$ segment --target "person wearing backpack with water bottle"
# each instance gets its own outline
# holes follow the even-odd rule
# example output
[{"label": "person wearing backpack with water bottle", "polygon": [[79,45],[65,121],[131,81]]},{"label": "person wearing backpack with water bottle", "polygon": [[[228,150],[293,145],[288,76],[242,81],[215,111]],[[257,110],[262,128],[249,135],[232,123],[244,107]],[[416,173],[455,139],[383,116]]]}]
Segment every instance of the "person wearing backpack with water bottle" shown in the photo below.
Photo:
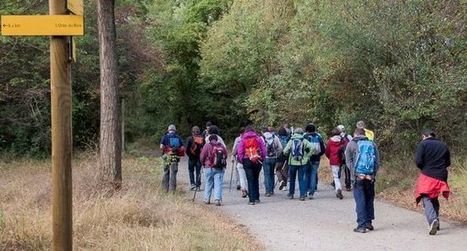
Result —
[{"label": "person wearing backpack with water bottle", "polygon": [[178,172],[178,163],[181,157],[185,156],[185,149],[182,141],[180,137],[176,133],[176,129],[175,125],[169,125],[167,133],[161,138],[160,144],[160,148],[164,154],[162,155],[164,166],[164,170],[162,182],[162,186],[167,192],[170,191],[174,192],[176,188],[176,176]]},{"label": "person wearing backpack with water bottle", "polygon": [[238,145],[237,152],[237,159],[243,166],[246,174],[248,186],[248,196],[250,205],[254,205],[260,202],[259,185],[259,175],[261,170],[262,164],[266,156],[266,147],[264,142],[262,138],[256,134],[254,130],[251,126],[247,126],[241,140]]},{"label": "person wearing backpack with water bottle", "polygon": [[309,163],[307,163],[305,181],[306,185],[306,189],[309,194],[309,199],[313,199],[314,193],[316,192],[318,184],[318,171],[320,163],[321,156],[325,153],[325,147],[324,143],[320,134],[316,132],[316,126],[311,123],[306,126],[306,133],[304,137],[312,144],[314,149],[316,149],[315,153],[310,157]]},{"label": "person wearing backpack with water bottle", "polygon": [[266,158],[263,163],[264,173],[265,197],[269,197],[274,194],[275,173],[275,169],[278,156],[282,153],[282,146],[279,138],[274,135],[267,127],[263,131],[263,136],[266,146]]},{"label": "person wearing backpack with water bottle", "polygon": [[[199,190],[201,183],[201,167],[200,154],[203,147],[205,143],[205,138],[201,135],[199,126],[194,126],[191,131],[193,135],[187,138],[187,146],[188,166],[191,189],[192,190],[196,189]],[[196,177],[195,175],[196,172]]]},{"label": "person wearing backpack with water bottle", "polygon": [[290,181],[289,188],[289,192],[286,198],[292,199],[294,198],[295,186],[295,181],[297,177],[297,171],[298,173],[298,179],[300,195],[299,200],[304,201],[306,197],[306,189],[307,187],[305,182],[306,168],[308,164],[310,157],[316,152],[316,148],[307,140],[304,137],[304,132],[302,128],[297,128],[289,141],[286,146],[284,150],[284,154],[289,156],[288,160],[289,166],[289,177]]},{"label": "person wearing backpack with water bottle", "polygon": [[215,202],[216,206],[221,206],[222,200],[223,177],[227,163],[227,151],[225,147],[218,140],[218,135],[210,135],[208,139],[210,141],[204,145],[200,157],[200,159],[204,166],[205,174],[205,180],[204,203],[209,205],[212,192],[214,189],[214,194]]},{"label": "person wearing backpack with water bottle", "polygon": [[375,184],[375,179],[379,166],[379,152],[374,142],[370,140],[365,136],[365,132],[363,128],[356,128],[354,134],[354,138],[347,145],[345,152],[347,166],[350,168],[354,178],[354,187],[353,192],[356,205],[357,223],[357,227],[352,231],[360,233],[365,233],[369,230],[375,230],[371,222],[375,219],[374,210]]}]

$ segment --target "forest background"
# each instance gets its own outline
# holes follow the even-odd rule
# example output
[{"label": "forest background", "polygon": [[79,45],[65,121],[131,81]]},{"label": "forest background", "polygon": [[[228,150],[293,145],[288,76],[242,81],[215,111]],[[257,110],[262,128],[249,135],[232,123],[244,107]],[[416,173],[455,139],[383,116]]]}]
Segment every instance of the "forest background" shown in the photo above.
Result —
[{"label": "forest background", "polygon": [[[410,156],[420,138],[419,133],[422,128],[433,128],[461,160],[465,168],[466,124],[467,119],[465,1],[390,1],[378,0],[374,1],[264,0],[116,0],[116,12],[121,98],[125,100],[125,138],[128,144],[144,139],[155,146],[169,123],[176,124],[181,135],[188,136],[192,125],[203,127],[208,119],[221,127],[223,136],[232,138],[240,126],[251,123],[260,128],[264,126],[280,127],[285,121],[297,127],[314,122],[324,136],[339,123],[352,131],[357,120],[365,120],[369,128],[375,131],[377,142],[387,160],[391,156]],[[0,152],[5,155],[43,157],[50,155],[50,95],[48,38],[0,37]],[[85,0],[86,35],[78,39],[78,61],[73,66],[73,141],[75,149],[94,149],[97,144],[99,128],[99,66],[95,1]],[[46,14],[47,0],[5,0],[0,3],[0,14]]]}]

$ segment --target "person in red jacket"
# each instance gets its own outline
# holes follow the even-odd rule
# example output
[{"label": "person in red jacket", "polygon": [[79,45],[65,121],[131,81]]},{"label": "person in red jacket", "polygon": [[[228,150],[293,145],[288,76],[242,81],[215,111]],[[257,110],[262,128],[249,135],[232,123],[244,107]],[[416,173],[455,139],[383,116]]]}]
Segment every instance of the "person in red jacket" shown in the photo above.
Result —
[{"label": "person in red jacket", "polygon": [[343,199],[341,183],[339,177],[339,169],[342,164],[341,149],[343,142],[340,135],[340,131],[336,128],[334,128],[331,133],[331,138],[328,140],[326,149],[325,154],[329,160],[331,169],[332,169],[332,173],[334,181],[336,193],[336,198]]}]

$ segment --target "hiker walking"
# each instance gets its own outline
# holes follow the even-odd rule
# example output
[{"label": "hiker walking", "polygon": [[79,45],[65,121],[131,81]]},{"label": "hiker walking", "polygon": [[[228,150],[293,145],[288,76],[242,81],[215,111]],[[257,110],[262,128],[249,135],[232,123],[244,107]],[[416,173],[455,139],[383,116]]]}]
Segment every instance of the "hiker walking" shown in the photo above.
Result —
[{"label": "hiker walking", "polygon": [[425,214],[429,227],[429,235],[435,235],[439,229],[439,213],[440,205],[438,199],[440,192],[447,200],[450,193],[450,189],[447,182],[448,174],[447,168],[450,166],[450,153],[446,144],[436,137],[435,133],[431,130],[427,129],[422,132],[422,141],[418,144],[415,155],[415,162],[417,166],[421,171],[416,183],[415,196],[417,205],[421,200],[425,210]]},{"label": "hiker walking", "polygon": [[[194,126],[191,131],[192,135],[187,138],[187,147],[188,165],[189,174],[191,189],[192,190],[196,189],[199,190],[201,183],[201,164],[200,157],[201,151],[205,143],[205,139],[201,136],[200,129],[198,126]],[[196,177],[195,175],[196,172]]]},{"label": "hiker walking", "polygon": [[375,179],[379,164],[379,154],[375,143],[366,137],[364,129],[356,127],[353,140],[348,143],[345,151],[346,163],[351,170],[352,174],[355,179],[353,192],[356,205],[357,223],[357,227],[352,231],[360,233],[366,233],[368,229],[369,231],[374,229],[372,222],[375,218],[374,213]]},{"label": "hiker walking", "polygon": [[237,189],[238,191],[238,186],[240,186],[241,193],[243,198],[246,198],[248,193],[248,185],[245,171],[243,165],[243,164],[238,161],[237,162],[238,150],[238,146],[242,138],[242,136],[245,130],[246,129],[242,127],[239,131],[239,136],[235,139],[232,151],[232,156],[236,163],[236,167]]},{"label": "hiker walking", "polygon": [[274,177],[276,164],[278,156],[282,153],[282,146],[278,137],[275,136],[269,129],[270,128],[266,128],[263,132],[263,136],[266,146],[266,158],[263,163],[264,173],[265,197],[269,197],[274,194],[274,187],[275,179]]},{"label": "hiker walking", "polygon": [[365,135],[369,140],[374,141],[374,136],[375,138],[374,132],[366,128],[365,122],[363,121],[358,121],[356,124],[356,128],[359,128],[364,130],[365,131]]},{"label": "hiker walking", "polygon": [[[286,190],[287,188],[288,177],[288,173],[287,156],[282,153],[284,152],[280,152],[278,156],[276,162],[276,168],[275,168],[278,181],[279,185],[279,190]],[[285,128],[280,128],[278,132],[278,136],[277,136],[281,144],[283,150],[285,148],[290,138]]]},{"label": "hiker walking", "polygon": [[306,186],[306,190],[309,194],[309,198],[312,199],[317,188],[318,184],[318,171],[320,163],[321,156],[325,153],[325,147],[324,143],[320,134],[316,132],[316,126],[311,123],[305,127],[306,132],[305,137],[312,145],[316,150],[310,158],[309,163],[307,163],[305,180]]},{"label": "hiker walking", "polygon": [[176,177],[178,170],[178,165],[180,158],[184,156],[185,150],[183,143],[180,137],[176,133],[176,129],[175,125],[169,125],[167,133],[161,138],[160,144],[160,148],[163,153],[162,157],[163,159],[164,171],[162,181],[162,186],[167,192],[170,191],[174,192],[176,188]]},{"label": "hiker walking", "polygon": [[221,136],[220,138],[219,132],[219,128],[215,125],[210,125],[207,131],[207,135],[205,137],[205,142],[209,142],[209,136],[214,135],[216,135],[218,139],[219,144],[220,142],[226,149],[226,145],[223,140]]},{"label": "hiker walking", "polygon": [[331,133],[331,138],[329,138],[325,152],[325,154],[329,160],[330,166],[332,173],[336,194],[336,198],[343,199],[341,182],[339,176],[339,170],[342,163],[341,155],[341,151],[343,143],[340,135],[340,131],[336,128],[334,128]]},{"label": "hiker walking", "polygon": [[210,135],[207,143],[203,147],[200,157],[200,159],[204,166],[205,176],[205,184],[204,199],[204,203],[210,204],[210,200],[213,189],[214,191],[215,206],[221,206],[222,200],[223,177],[227,163],[227,151],[225,147],[218,140],[218,135]]},{"label": "hiker walking", "polygon": [[204,137],[202,138],[206,138],[208,135],[209,128],[213,125],[212,122],[208,121],[207,123],[206,121],[206,126],[202,133],[200,134]]},{"label": "hiker walking", "polygon": [[250,206],[260,202],[259,185],[259,176],[262,166],[262,162],[266,156],[266,147],[261,137],[259,137],[251,126],[247,126],[241,140],[238,145],[237,154],[237,160],[243,164],[248,182],[249,202]]},{"label": "hiker walking", "polygon": [[292,199],[294,198],[295,186],[295,181],[297,177],[297,171],[298,173],[298,179],[300,195],[299,200],[304,201],[306,197],[306,185],[305,181],[306,169],[310,156],[316,152],[316,148],[308,141],[304,137],[304,132],[302,128],[296,128],[294,133],[283,151],[285,155],[289,155],[288,161],[289,165],[289,177],[290,181],[289,188],[289,192],[286,198]]},{"label": "hiker walking", "polygon": [[344,179],[345,187],[346,191],[351,191],[351,176],[349,167],[346,165],[345,158],[345,150],[348,143],[352,140],[352,136],[348,135],[345,130],[345,127],[342,125],[338,125],[336,128],[339,130],[341,138],[342,144],[340,154],[342,162],[342,163],[339,170],[339,179],[343,170],[344,174]]}]

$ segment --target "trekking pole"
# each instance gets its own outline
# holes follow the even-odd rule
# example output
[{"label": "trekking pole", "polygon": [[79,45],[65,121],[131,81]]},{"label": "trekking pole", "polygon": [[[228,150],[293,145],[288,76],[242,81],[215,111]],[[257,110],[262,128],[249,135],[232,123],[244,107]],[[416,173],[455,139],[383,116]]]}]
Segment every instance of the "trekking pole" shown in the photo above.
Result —
[{"label": "trekking pole", "polygon": [[231,192],[232,186],[233,175],[233,171],[235,167],[235,159],[232,155],[232,163],[231,174],[230,179],[229,192]]},{"label": "trekking pole", "polygon": [[[192,202],[194,202],[196,197],[197,191],[201,188],[197,187],[196,187],[194,191],[193,198],[192,197]],[[197,176],[197,178],[195,182],[198,181],[201,177],[201,175],[202,169],[201,169]]]}]

